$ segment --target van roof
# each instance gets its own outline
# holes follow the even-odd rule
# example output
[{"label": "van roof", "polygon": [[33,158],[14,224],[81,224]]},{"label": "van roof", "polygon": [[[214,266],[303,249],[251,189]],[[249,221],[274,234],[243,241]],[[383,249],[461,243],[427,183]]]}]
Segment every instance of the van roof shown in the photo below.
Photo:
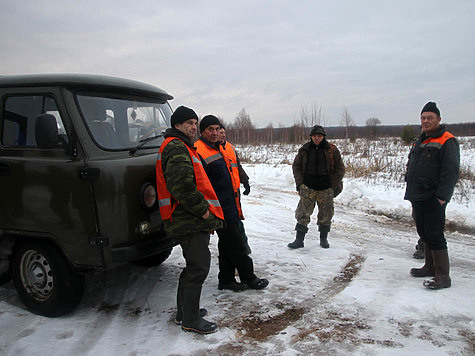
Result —
[{"label": "van roof", "polygon": [[164,90],[149,84],[133,80],[109,76],[85,74],[26,74],[22,75],[0,75],[0,87],[20,87],[43,86],[60,86],[78,88],[90,88],[92,87],[104,89],[119,89],[140,93],[147,95],[158,96],[167,100],[171,100],[174,98]]}]

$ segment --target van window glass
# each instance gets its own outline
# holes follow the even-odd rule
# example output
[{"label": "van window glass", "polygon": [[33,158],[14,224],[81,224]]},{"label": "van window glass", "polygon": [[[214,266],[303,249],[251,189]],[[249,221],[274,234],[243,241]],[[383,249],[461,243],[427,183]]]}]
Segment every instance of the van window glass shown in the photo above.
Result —
[{"label": "van window glass", "polygon": [[162,134],[169,127],[171,112],[169,104],[165,101],[153,101],[145,98],[133,96],[118,96],[98,94],[79,94],[77,99],[83,118],[95,142],[102,148],[114,150],[123,150],[135,147],[148,138],[157,137],[157,139],[152,139],[144,144],[143,147],[158,147],[163,141]]},{"label": "van window glass", "polygon": [[2,143],[4,146],[17,147],[28,147],[45,149],[58,148],[65,144],[69,140],[55,100],[52,96],[44,95],[23,95],[19,96],[11,96],[6,98],[4,107],[2,127]]}]

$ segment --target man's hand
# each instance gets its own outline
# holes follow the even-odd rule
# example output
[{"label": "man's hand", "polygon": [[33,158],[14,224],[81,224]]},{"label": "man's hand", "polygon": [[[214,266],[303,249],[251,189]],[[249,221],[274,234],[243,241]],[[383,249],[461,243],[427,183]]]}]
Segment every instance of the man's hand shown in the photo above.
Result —
[{"label": "man's hand", "polygon": [[206,220],[207,219],[208,219],[210,214],[209,211],[210,210],[205,211],[207,212],[201,217]]},{"label": "man's hand", "polygon": [[243,185],[245,189],[243,193],[244,195],[248,195],[250,192],[250,186],[248,181],[246,182],[244,182]]}]

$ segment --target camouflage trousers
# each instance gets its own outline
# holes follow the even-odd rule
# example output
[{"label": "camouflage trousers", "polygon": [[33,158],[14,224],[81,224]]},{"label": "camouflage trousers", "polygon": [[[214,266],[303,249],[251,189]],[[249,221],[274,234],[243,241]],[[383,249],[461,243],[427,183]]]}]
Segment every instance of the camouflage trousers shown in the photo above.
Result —
[{"label": "camouflage trousers", "polygon": [[320,226],[331,226],[331,221],[334,215],[334,192],[332,187],[325,190],[317,191],[308,187],[301,183],[299,191],[300,200],[295,212],[295,216],[297,223],[306,227],[309,224],[316,205],[318,206],[317,223]]}]

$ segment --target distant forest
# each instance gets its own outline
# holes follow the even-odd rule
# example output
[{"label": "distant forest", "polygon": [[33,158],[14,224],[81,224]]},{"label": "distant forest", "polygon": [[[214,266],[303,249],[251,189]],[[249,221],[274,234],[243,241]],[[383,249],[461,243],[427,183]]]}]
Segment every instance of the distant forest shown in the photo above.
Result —
[{"label": "distant forest", "polygon": [[[268,144],[277,143],[299,143],[308,139],[311,126],[295,124],[289,127],[280,127],[276,128],[269,125],[265,128],[256,128],[249,121],[247,125],[236,125],[236,122],[232,124],[225,124],[227,138],[231,143],[242,144],[257,144],[264,143]],[[365,126],[335,126],[325,127],[328,139],[348,139],[353,140],[359,138],[375,139],[385,137],[398,137],[408,143],[419,135],[421,129],[421,125],[367,125]],[[448,124],[447,126],[451,133],[457,136],[475,136],[475,122],[470,123]]]}]

